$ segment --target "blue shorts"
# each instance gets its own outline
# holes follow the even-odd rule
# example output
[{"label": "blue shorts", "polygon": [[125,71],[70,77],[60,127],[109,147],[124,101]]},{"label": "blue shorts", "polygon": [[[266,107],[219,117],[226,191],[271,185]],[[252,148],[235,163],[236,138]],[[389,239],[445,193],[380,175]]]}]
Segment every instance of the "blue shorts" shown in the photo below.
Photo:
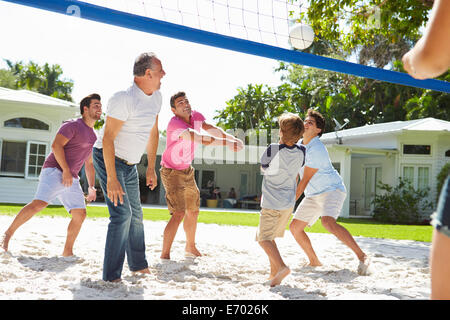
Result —
[{"label": "blue shorts", "polygon": [[69,213],[73,209],[85,209],[86,207],[84,195],[83,191],[77,178],[73,178],[73,184],[69,187],[65,187],[62,183],[62,172],[56,168],[44,168],[40,173],[38,187],[35,195],[34,200],[39,200],[50,203],[56,199],[57,197]]},{"label": "blue shorts", "polygon": [[438,205],[435,213],[431,217],[432,219],[431,224],[439,231],[449,237],[450,237],[450,175],[444,183],[441,192],[439,199]]}]

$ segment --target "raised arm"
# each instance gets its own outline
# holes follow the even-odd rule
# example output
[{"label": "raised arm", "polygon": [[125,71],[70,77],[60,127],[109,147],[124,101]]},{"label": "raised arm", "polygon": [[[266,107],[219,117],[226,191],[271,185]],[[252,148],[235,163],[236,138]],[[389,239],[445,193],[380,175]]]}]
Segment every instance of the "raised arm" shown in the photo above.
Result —
[{"label": "raised arm", "polygon": [[179,135],[183,140],[192,141],[208,146],[226,146],[233,151],[237,151],[241,150],[243,146],[242,142],[238,139],[224,138],[220,138],[212,135],[208,133],[204,134],[200,133],[195,130],[191,129],[186,129]]},{"label": "raised arm", "polygon": [[435,77],[447,71],[450,66],[450,0],[435,0],[430,17],[423,35],[413,48],[404,55],[402,59],[404,65],[404,69],[413,77],[419,79],[423,79]]},{"label": "raised arm", "polygon": [[202,124],[202,129],[206,131],[209,135],[216,138],[234,141],[234,143],[233,148],[229,148],[235,151],[239,151],[243,148],[243,144],[242,140],[239,139],[230,134],[226,133],[223,129],[214,125],[208,123],[208,122],[204,121]]}]

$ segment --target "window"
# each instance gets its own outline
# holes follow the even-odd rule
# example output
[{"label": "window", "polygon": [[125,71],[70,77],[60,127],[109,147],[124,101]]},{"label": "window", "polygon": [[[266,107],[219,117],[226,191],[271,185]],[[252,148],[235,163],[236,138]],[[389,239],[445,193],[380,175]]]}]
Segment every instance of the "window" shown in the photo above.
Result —
[{"label": "window", "polygon": [[1,156],[0,174],[7,176],[15,176],[24,177],[25,169],[25,163],[27,146],[27,142],[22,142],[2,141]]},{"label": "window", "polygon": [[31,118],[13,118],[15,119],[10,119],[5,121],[4,123],[4,127],[25,128],[30,129],[45,130],[49,130],[49,125],[39,120]]},{"label": "window", "polygon": [[430,155],[431,153],[431,149],[430,145],[405,145],[407,144],[403,145],[403,154],[416,155]]},{"label": "window", "polygon": [[4,141],[0,140],[1,150],[0,175],[5,176],[35,178],[39,176],[44,163],[47,149],[47,144],[43,143],[30,141],[28,142]]},{"label": "window", "polygon": [[45,160],[46,153],[46,149],[47,145],[43,143],[29,141],[27,150],[28,150],[27,160],[28,158],[26,177],[29,178],[38,178]]},{"label": "window", "polygon": [[212,186],[216,185],[215,184],[215,172],[211,170],[202,170],[201,185],[201,189],[207,189],[211,187],[208,183],[213,184]]},{"label": "window", "polygon": [[450,149],[445,152],[445,157],[450,157]]},{"label": "window", "polygon": [[368,211],[372,210],[373,205],[372,204],[374,197],[379,194],[378,183],[382,182],[382,168],[378,166],[369,166],[364,169],[364,210]]},{"label": "window", "polygon": [[429,166],[404,166],[403,169],[403,179],[410,181],[413,187],[417,189],[425,189],[429,187],[430,185],[430,173],[431,171]]}]

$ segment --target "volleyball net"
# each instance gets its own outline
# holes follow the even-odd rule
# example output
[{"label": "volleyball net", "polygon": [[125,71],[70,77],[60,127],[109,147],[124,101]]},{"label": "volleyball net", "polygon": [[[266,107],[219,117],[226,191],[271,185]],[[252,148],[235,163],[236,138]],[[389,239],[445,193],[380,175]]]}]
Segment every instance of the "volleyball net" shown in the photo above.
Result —
[{"label": "volleyball net", "polygon": [[289,31],[294,22],[293,17],[297,17],[307,10],[307,2],[291,0],[139,0],[91,0],[87,1],[65,0],[2,0],[9,2],[24,5],[90,20],[158,35],[258,56],[306,66],[337,72],[408,86],[450,93],[450,83],[433,79],[417,80],[405,73],[388,70],[312,54],[292,49],[289,44]]}]

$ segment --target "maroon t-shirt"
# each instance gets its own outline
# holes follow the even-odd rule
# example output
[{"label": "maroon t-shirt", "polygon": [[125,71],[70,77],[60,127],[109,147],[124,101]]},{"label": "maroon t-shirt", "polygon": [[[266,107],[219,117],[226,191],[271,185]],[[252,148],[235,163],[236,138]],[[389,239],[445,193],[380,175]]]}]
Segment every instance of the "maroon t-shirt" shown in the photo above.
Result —
[{"label": "maroon t-shirt", "polygon": [[[93,146],[97,138],[97,137],[93,129],[84,123],[84,122],[81,118],[79,119],[65,121],[57,133],[62,135],[69,140],[64,147],[65,158],[73,177],[78,178],[78,174],[86,160],[88,159],[92,152]],[[57,168],[62,171],[62,169],[56,160],[53,152],[51,152],[44,162],[43,168]]]}]

